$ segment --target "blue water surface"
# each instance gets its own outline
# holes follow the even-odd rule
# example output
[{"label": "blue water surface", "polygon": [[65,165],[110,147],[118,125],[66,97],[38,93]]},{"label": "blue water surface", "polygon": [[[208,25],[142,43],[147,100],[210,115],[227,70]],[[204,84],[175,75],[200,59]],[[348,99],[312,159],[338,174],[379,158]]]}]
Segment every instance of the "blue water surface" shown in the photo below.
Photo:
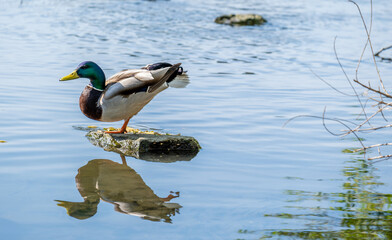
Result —
[{"label": "blue water surface", "polygon": [[[363,160],[365,156],[343,153],[343,149],[361,147],[355,136],[337,137],[326,132],[319,118],[300,117],[283,127],[287,120],[298,115],[322,116],[325,106],[327,117],[356,120],[362,111],[355,97],[341,95],[314,76],[313,71],[340,90],[353,94],[336,60],[333,45],[336,36],[336,50],[350,79],[354,78],[359,57],[367,39],[356,5],[343,0],[216,1],[194,0],[149,1],[133,0],[58,1],[44,0],[2,0],[0,20],[0,139],[7,143],[0,143],[0,236],[5,239],[256,239],[267,237],[292,239],[370,237],[384,239],[392,236],[391,203],[392,161],[384,161],[373,165]],[[84,202],[74,180],[92,160],[104,159],[111,167],[123,163],[120,156],[92,145],[85,137],[86,132],[73,128],[94,125],[101,127],[120,127],[122,123],[100,123],[87,118],[79,111],[78,98],[88,80],[84,79],[59,83],[59,78],[69,73],[81,62],[86,60],[96,61],[109,76],[125,68],[139,68],[149,63],[164,61],[173,63],[181,62],[188,75],[190,83],[186,88],[170,88],[161,93],[130,122],[130,126],[195,137],[203,148],[193,160],[169,163],[145,161],[127,157],[128,172],[136,172],[132,176],[143,181],[142,187],[163,198],[172,192],[180,192],[180,197],[170,200],[182,207],[167,221],[153,221],[142,216],[119,211],[113,199],[103,197],[123,192],[93,192],[102,197],[95,214],[82,220],[68,215],[66,209],[54,201]],[[373,2],[372,44],[376,50],[391,44],[392,1],[382,0]],[[215,17],[230,13],[255,13],[263,15],[268,21],[266,25],[238,27],[214,24]],[[379,79],[368,47],[358,73],[361,80],[377,85]],[[367,145],[391,141],[386,130],[361,135]],[[392,63],[377,60],[386,87],[391,89]],[[361,0],[360,5],[366,21],[370,23],[370,2]],[[98,179],[111,179],[114,174],[109,167],[95,173]],[[333,131],[340,132],[345,127],[334,122],[327,122]],[[368,112],[376,110],[369,102]],[[374,124],[388,124],[379,119]],[[365,90],[358,87],[361,95]]]}]

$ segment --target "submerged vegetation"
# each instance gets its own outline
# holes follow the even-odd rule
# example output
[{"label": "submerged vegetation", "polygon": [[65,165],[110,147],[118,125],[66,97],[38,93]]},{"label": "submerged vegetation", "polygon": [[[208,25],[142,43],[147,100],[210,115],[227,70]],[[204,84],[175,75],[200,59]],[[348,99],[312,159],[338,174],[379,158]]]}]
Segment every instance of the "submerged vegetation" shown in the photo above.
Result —
[{"label": "submerged vegetation", "polygon": [[[392,239],[392,194],[378,191],[376,189],[385,184],[380,182],[377,173],[377,168],[362,158],[356,158],[346,162],[345,166],[342,170],[342,174],[345,178],[340,192],[315,192],[296,189],[284,191],[287,196],[285,212],[263,215],[269,218],[277,218],[286,224],[293,221],[302,222],[306,228],[256,231],[242,230],[240,232],[246,234],[262,235],[261,239],[280,237],[278,238],[325,239]],[[296,181],[303,181],[307,179],[299,179]]]}]

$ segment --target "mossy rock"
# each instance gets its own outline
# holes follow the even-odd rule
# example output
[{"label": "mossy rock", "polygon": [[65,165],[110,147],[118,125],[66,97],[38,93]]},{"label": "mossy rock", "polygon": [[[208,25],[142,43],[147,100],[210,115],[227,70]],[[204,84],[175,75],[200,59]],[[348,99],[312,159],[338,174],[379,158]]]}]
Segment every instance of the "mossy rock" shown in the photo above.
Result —
[{"label": "mossy rock", "polygon": [[233,14],[229,15],[223,15],[215,19],[215,23],[236,26],[248,26],[261,25],[267,22],[268,21],[261,16],[262,15],[254,14]]},{"label": "mossy rock", "polygon": [[195,157],[201,148],[197,140],[193,137],[176,135],[152,134],[138,133],[116,134],[109,134],[99,130],[95,131],[90,131],[86,136],[93,145],[103,148],[106,151],[111,151],[141,159],[149,161],[169,162],[180,161],[188,161]]}]

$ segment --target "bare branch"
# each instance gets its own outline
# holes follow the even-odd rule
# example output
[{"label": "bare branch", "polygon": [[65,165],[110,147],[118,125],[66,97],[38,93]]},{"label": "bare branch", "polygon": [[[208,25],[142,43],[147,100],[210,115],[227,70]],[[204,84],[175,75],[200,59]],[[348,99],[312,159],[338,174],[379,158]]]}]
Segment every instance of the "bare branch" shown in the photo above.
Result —
[{"label": "bare branch", "polygon": [[391,46],[385,47],[380,50],[376,53],[375,54],[374,56],[381,57],[379,56],[381,52],[382,53],[384,51],[392,48],[392,44]]},{"label": "bare branch", "polygon": [[[363,48],[359,59],[357,65],[353,82],[359,85],[354,87],[354,86],[344,69],[336,50],[336,36],[334,40],[334,51],[336,59],[346,79],[349,83],[354,93],[353,95],[347,94],[339,90],[330,84],[310,69],[314,75],[333,89],[342,94],[348,96],[355,96],[362,110],[355,122],[336,118],[326,118],[326,106],[324,109],[322,116],[300,115],[290,119],[283,125],[285,126],[294,119],[300,117],[310,117],[322,119],[322,124],[326,131],[335,136],[346,136],[352,133],[362,146],[362,148],[355,149],[354,152],[364,151],[364,159],[371,160],[370,164],[371,164],[392,158],[392,154],[388,155],[383,155],[384,147],[388,147],[392,146],[392,143],[386,143],[374,144],[369,146],[365,146],[358,134],[363,132],[380,130],[381,129],[392,128],[392,124],[373,127],[370,123],[371,120],[380,120],[381,118],[387,122],[389,122],[385,114],[392,109],[392,100],[389,102],[392,97],[387,91],[383,83],[375,58],[377,56],[383,51],[392,48],[392,45],[382,49],[374,55],[374,53],[370,35],[373,23],[373,5],[372,0],[370,0],[371,8],[371,12],[369,30],[368,28],[361,11],[359,5],[352,0],[347,0],[354,4],[357,8],[367,35],[367,40]],[[372,87],[369,81],[367,86],[358,79],[358,73],[368,45],[371,50],[374,64],[378,74],[379,86]],[[327,126],[326,121],[333,121],[343,125],[345,129],[343,133],[337,133],[333,131]],[[359,86],[366,90],[366,101],[359,95],[356,89]],[[367,157],[367,149],[377,149],[377,152],[373,151],[376,156],[372,157]],[[366,112],[371,107],[375,108],[373,113],[368,116]],[[368,124],[371,128],[363,128],[364,124]],[[361,116],[365,116],[365,120],[359,120]],[[375,102],[371,104],[367,104],[370,100]]]},{"label": "bare branch", "polygon": [[378,67],[374,54],[373,46],[372,45],[369,30],[368,32],[367,26],[364,20],[362,12],[358,4],[352,0],[347,0],[350,2],[354,4],[357,8],[363,23],[367,36],[369,44],[371,50],[374,63],[379,79],[379,80],[384,92],[387,94],[389,94],[388,93],[383,83]]},{"label": "bare branch", "polygon": [[378,90],[374,89],[373,88],[369,86],[369,87],[358,81],[359,80],[354,79],[353,81],[357,83],[363,87],[371,91],[379,94],[389,98],[392,98],[392,96],[387,93],[382,92]]},{"label": "bare branch", "polygon": [[[371,119],[375,117],[378,113],[382,112],[382,110],[387,108],[387,107],[392,105],[392,102],[391,102],[380,108],[374,113],[364,121],[360,124],[356,125],[358,126],[351,131],[366,131],[375,130],[381,128],[383,127],[375,128],[363,129],[361,130],[360,128]],[[348,131],[345,135],[347,135],[351,133],[351,132]]]},{"label": "bare branch", "polygon": [[374,157],[368,158],[368,160],[372,160],[383,159],[391,158],[392,156],[392,154],[388,155],[382,155]]},{"label": "bare branch", "polygon": [[359,132],[360,131],[373,131],[385,128],[389,128],[392,127],[392,124],[388,124],[388,125],[376,127],[372,128],[362,129],[355,130]]},{"label": "bare branch", "polygon": [[362,148],[356,149],[352,152],[357,152],[373,148],[383,146],[392,146],[392,143],[384,143],[382,144],[377,144],[369,146]]}]

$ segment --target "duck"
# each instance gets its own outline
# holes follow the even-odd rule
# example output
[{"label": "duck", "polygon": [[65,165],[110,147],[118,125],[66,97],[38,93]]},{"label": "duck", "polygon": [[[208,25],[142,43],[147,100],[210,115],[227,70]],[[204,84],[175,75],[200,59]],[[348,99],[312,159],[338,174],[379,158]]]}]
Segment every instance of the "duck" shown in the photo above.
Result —
[{"label": "duck", "polygon": [[178,76],[184,73],[181,63],[173,64],[162,62],[147,65],[139,69],[129,69],[123,70],[106,79],[105,74],[101,67],[93,61],[84,61],[78,65],[76,69],[68,75],[60,78],[60,81],[66,81],[81,78],[86,78],[90,80],[89,84],[85,87],[79,98],[79,105],[82,112],[85,116],[91,119],[104,122],[114,122],[123,120],[124,122],[120,130],[116,131],[105,131],[106,133],[117,134],[121,134],[126,133],[126,129],[131,118],[140,111],[159,93],[168,88],[168,84]]}]

